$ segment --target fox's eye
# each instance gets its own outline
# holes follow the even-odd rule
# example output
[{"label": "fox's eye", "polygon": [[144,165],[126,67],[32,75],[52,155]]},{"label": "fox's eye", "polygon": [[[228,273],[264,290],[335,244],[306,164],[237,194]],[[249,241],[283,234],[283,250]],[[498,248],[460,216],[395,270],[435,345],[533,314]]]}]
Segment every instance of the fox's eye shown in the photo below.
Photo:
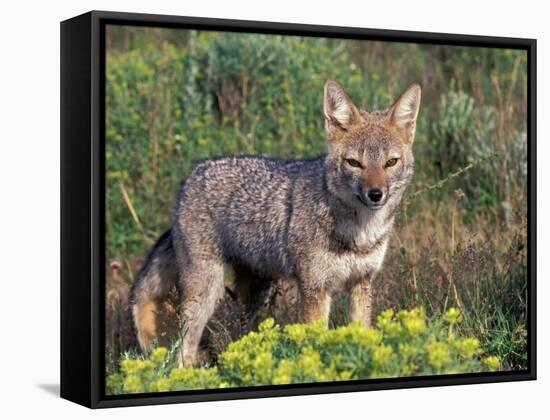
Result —
[{"label": "fox's eye", "polygon": [[345,161],[349,166],[357,168],[361,168],[362,166],[360,162],[354,159],[346,159]]},{"label": "fox's eye", "polygon": [[392,158],[387,161],[385,166],[387,167],[391,167],[396,165],[398,161],[398,158]]}]

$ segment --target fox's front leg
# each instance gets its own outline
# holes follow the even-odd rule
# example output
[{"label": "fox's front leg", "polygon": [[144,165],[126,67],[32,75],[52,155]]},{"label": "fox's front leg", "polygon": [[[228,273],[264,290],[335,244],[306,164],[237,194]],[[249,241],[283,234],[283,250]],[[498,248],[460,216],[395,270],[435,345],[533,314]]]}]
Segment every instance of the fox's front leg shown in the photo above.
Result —
[{"label": "fox's front leg", "polygon": [[328,321],[330,310],[331,298],[324,288],[316,287],[301,287],[302,313],[302,322],[307,323],[311,323],[321,319]]},{"label": "fox's front leg", "polygon": [[352,321],[362,321],[364,326],[369,327],[372,321],[372,300],[373,292],[372,290],[374,275],[367,275],[352,286],[350,293],[350,316]]}]

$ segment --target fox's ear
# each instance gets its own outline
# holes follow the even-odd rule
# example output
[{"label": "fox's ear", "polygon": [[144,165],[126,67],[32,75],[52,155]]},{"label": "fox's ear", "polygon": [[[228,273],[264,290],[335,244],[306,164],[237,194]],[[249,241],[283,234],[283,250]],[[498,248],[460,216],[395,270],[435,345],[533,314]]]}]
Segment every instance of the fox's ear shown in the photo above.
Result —
[{"label": "fox's ear", "polygon": [[417,84],[413,84],[404,92],[390,109],[388,113],[388,122],[394,126],[402,130],[406,136],[408,142],[413,143],[417,118],[419,110],[421,97],[421,87]]},{"label": "fox's ear", "polygon": [[338,82],[329,79],[325,84],[324,89],[324,106],[325,126],[329,136],[339,132],[347,131],[351,126],[359,121],[360,116],[359,112],[349,97]]}]

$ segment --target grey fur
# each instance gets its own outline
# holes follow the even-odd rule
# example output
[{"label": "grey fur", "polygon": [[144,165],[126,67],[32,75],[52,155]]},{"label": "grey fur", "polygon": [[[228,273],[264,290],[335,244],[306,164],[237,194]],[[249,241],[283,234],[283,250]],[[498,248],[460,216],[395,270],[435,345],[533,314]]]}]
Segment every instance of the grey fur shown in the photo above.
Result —
[{"label": "grey fur", "polygon": [[[410,105],[412,88],[419,102],[420,89],[412,86],[390,110],[369,113],[356,109],[338,84],[329,81],[325,90],[325,115],[329,140],[328,155],[310,160],[288,160],[257,157],[229,157],[204,161],[193,170],[183,185],[176,202],[170,233],[164,235],[153,249],[137,279],[132,292],[132,301],[135,307],[143,298],[162,300],[170,287],[176,284],[181,293],[181,315],[184,320],[182,345],[178,353],[180,366],[193,364],[202,331],[224,292],[224,274],[229,266],[247,270],[262,282],[283,279],[295,279],[299,283],[302,320],[306,322],[328,317],[331,293],[342,290],[351,293],[351,318],[369,324],[371,315],[372,281],[382,265],[396,211],[413,174],[412,142],[417,108],[411,121],[402,120]],[[385,193],[381,204],[371,202],[366,193],[374,185]],[[396,166],[388,169],[386,162],[394,156],[400,157]],[[390,125],[394,114],[400,115],[399,128]],[[346,159],[353,159],[361,163],[361,168],[350,167]],[[139,337],[140,322],[134,312]]]}]

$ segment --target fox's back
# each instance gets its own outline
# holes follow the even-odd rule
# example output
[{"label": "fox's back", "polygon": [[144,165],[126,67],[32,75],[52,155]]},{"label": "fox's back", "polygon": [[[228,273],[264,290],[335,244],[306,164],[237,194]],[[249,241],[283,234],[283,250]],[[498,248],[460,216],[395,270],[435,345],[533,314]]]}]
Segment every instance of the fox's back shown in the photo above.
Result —
[{"label": "fox's back", "polygon": [[295,209],[308,201],[317,205],[323,200],[324,164],[324,157],[311,160],[294,160],[272,159],[257,157],[231,157],[204,161],[196,167],[184,184],[176,208],[175,216],[191,234],[201,237],[205,243],[215,243],[210,252],[221,252],[226,260],[235,260],[264,275],[272,276],[292,274],[295,268],[295,261],[289,249]]}]

